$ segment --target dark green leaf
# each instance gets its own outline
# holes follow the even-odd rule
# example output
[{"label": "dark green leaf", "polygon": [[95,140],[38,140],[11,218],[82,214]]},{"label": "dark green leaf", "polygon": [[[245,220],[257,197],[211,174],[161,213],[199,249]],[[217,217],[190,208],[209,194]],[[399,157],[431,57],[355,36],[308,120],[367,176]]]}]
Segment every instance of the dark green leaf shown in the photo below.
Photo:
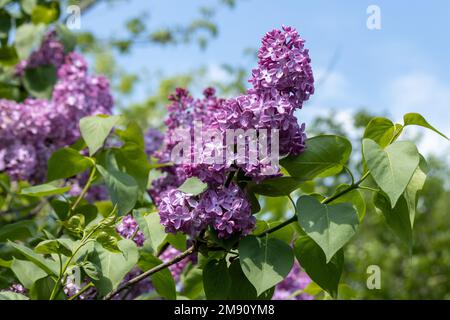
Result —
[{"label": "dark green leaf", "polygon": [[51,181],[59,179],[63,179],[72,177],[82,172],[91,167],[93,163],[87,158],[80,154],[77,150],[69,148],[63,148],[53,153],[48,162],[47,180]]},{"label": "dark green leaf", "polygon": [[267,179],[260,183],[252,183],[249,187],[254,193],[259,194],[266,196],[273,197],[287,196],[300,187],[302,180],[291,177],[278,177],[280,178]]},{"label": "dark green leaf", "polygon": [[374,203],[377,208],[382,212],[388,225],[400,239],[404,242],[411,248],[413,239],[412,224],[410,218],[407,202],[403,196],[400,197],[397,203],[394,208],[391,208],[389,200],[386,196],[379,192],[374,196]]},{"label": "dark green leaf", "polygon": [[[175,282],[169,270],[170,269],[164,269],[156,273],[151,276],[152,284],[159,295],[169,300],[176,300],[176,291]],[[141,254],[138,265],[140,269],[144,272],[153,268],[162,263],[162,261],[149,253],[144,251]]]},{"label": "dark green leaf", "polygon": [[22,255],[28,260],[32,262],[43,270],[50,275],[57,276],[59,271],[59,267],[56,261],[46,259],[32,250],[20,244],[17,244],[9,241],[8,243],[14,248]]},{"label": "dark green leaf", "polygon": [[302,235],[296,240],[294,248],[296,257],[302,267],[312,280],[334,297],[336,297],[338,292],[338,284],[343,270],[344,258],[343,250],[338,250],[336,254],[332,257],[328,263],[325,255],[323,251],[311,238],[306,235]]},{"label": "dark green leaf", "polygon": [[110,195],[113,204],[117,205],[118,214],[123,215],[128,214],[134,207],[136,203],[138,196],[139,192],[139,188],[135,179],[127,174],[113,169],[107,170],[103,167],[97,164],[97,168],[104,179]]},{"label": "dark green leaf", "polygon": [[22,240],[33,237],[37,231],[37,226],[35,221],[30,220],[20,221],[21,222],[11,223],[0,227],[0,243],[9,240],[11,241]]},{"label": "dark green leaf", "polygon": [[[360,223],[363,221],[366,211],[366,204],[363,196],[360,190],[356,189],[353,190],[349,192],[348,192],[331,202],[331,204],[344,203],[351,203],[355,209],[358,215]],[[335,193],[338,193],[348,188],[350,186],[345,184],[340,184],[336,189]]]},{"label": "dark green leaf", "polygon": [[203,285],[206,297],[209,300],[223,300],[227,299],[231,285],[231,278],[229,274],[226,261],[223,259],[219,261],[215,260],[209,261],[206,265],[203,270]]},{"label": "dark green leaf", "polygon": [[[48,276],[40,279],[35,282],[30,290],[30,298],[33,300],[49,300],[56,282],[52,277]],[[62,290],[60,290],[55,299],[58,300],[64,300],[66,299],[65,295]]]},{"label": "dark green leaf", "polygon": [[350,142],[345,138],[338,136],[323,135],[308,139],[306,143],[307,147],[306,151],[298,156],[290,156],[280,161],[280,163],[289,173],[293,177],[304,180],[311,180],[317,176],[324,177],[334,175],[342,171],[343,167],[348,161],[352,148]]},{"label": "dark green leaf", "polygon": [[37,98],[48,99],[52,96],[53,88],[57,81],[57,75],[55,67],[51,65],[45,65],[33,68],[27,68],[24,75],[23,80],[24,85],[27,91]]}]

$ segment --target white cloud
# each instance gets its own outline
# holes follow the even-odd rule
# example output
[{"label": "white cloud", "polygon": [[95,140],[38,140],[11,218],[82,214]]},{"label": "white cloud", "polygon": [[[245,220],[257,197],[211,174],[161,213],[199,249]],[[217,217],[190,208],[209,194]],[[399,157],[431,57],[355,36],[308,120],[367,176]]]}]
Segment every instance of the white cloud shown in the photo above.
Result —
[{"label": "white cloud", "polygon": [[[388,99],[390,113],[393,114],[395,120],[401,123],[403,114],[410,112],[416,112],[421,114],[427,119],[429,123],[448,136],[450,135],[450,84],[440,80],[432,75],[423,73],[413,73],[399,77],[390,83],[388,90]],[[405,130],[410,137],[416,136],[420,138],[419,149],[423,154],[431,154],[444,155],[450,163],[450,143],[435,133],[423,128],[415,127],[409,127]]]}]

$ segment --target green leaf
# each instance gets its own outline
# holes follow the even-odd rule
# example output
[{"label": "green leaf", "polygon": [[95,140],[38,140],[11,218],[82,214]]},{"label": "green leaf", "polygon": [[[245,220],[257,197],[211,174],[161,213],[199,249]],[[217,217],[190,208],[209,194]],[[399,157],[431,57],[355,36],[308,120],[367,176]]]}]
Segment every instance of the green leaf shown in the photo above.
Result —
[{"label": "green leaf", "polygon": [[101,272],[101,270],[93,263],[89,261],[85,261],[80,264],[80,267],[83,269],[87,276],[93,280],[100,280]]},{"label": "green leaf", "polygon": [[297,200],[298,220],[300,225],[307,235],[313,239],[322,249],[326,257],[326,262],[329,262],[336,252],[344,246],[356,232],[359,225],[358,215],[352,205],[347,203],[341,203],[333,205],[329,205],[321,204],[316,198],[309,196],[302,196]]},{"label": "green leaf", "polygon": [[68,53],[74,51],[77,41],[76,37],[65,25],[61,24],[60,24],[55,27],[59,41],[63,44],[65,53]]},{"label": "green leaf", "polygon": [[16,29],[15,42],[15,47],[18,55],[21,60],[28,58],[31,52],[39,47],[41,43],[43,37],[45,33],[46,28],[44,24],[35,25],[30,23],[26,23],[21,25]]},{"label": "green leaf", "polygon": [[63,179],[72,177],[84,171],[92,166],[92,162],[87,158],[80,154],[77,150],[70,148],[63,148],[53,153],[48,162],[47,180],[51,181],[59,179]]},{"label": "green leaf", "polygon": [[[33,285],[30,290],[30,298],[33,300],[49,300],[56,282],[52,277],[48,276],[47,277],[37,280]],[[64,300],[66,299],[65,295],[61,289],[60,291],[56,297],[56,300]]]},{"label": "green leaf", "polygon": [[231,285],[231,278],[229,274],[226,261],[223,259],[219,261],[217,260],[212,260],[207,263],[203,270],[203,285],[206,297],[209,300],[223,300],[227,299]]},{"label": "green leaf", "polygon": [[176,233],[175,235],[171,233],[167,234],[166,241],[175,248],[180,251],[185,251],[187,246],[185,245],[187,244],[186,235],[180,232]]},{"label": "green leaf", "polygon": [[56,68],[51,65],[44,65],[39,67],[31,68],[26,68],[23,79],[23,83],[27,91],[37,98],[44,99],[50,99],[52,95],[53,89],[57,81],[57,75]]},{"label": "green leaf", "polygon": [[46,272],[37,266],[32,262],[24,260],[19,260],[14,258],[12,262],[10,267],[21,284],[27,289],[31,289],[32,285],[38,280],[46,276]]},{"label": "green leaf", "polygon": [[137,183],[134,178],[125,173],[115,170],[116,169],[107,170],[103,167],[97,164],[97,169],[103,177],[106,185],[108,189],[113,204],[117,205],[118,214],[123,215],[128,214],[134,207],[138,198],[139,190]]},{"label": "green leaf", "polygon": [[394,208],[391,208],[389,200],[386,196],[379,192],[374,196],[374,203],[377,208],[382,212],[388,225],[401,240],[408,245],[411,249],[413,240],[412,224],[410,218],[407,202],[403,196],[400,197],[397,203]]},{"label": "green leaf", "polygon": [[302,180],[290,177],[281,177],[277,178],[269,179],[263,181],[260,183],[253,183],[248,186],[254,193],[270,197],[274,197],[287,196],[300,187]]},{"label": "green leaf", "polygon": [[118,124],[121,120],[121,116],[110,116],[98,115],[96,116],[91,116],[85,117],[80,120],[80,128],[81,134],[89,149],[90,155],[95,154],[103,145],[106,139],[110,133],[113,127]]},{"label": "green leaf", "polygon": [[138,250],[134,242],[130,240],[120,240],[118,245],[122,253],[114,253],[103,248],[100,244],[96,243],[94,247],[94,252],[93,263],[100,267],[101,272],[101,276],[99,280],[95,280],[93,281],[97,289],[99,295],[102,297],[117,287],[125,276],[135,265],[138,261],[139,253],[138,255]]},{"label": "green leaf", "polygon": [[343,170],[343,166],[347,163],[352,149],[351,143],[346,139],[339,136],[324,135],[308,139],[306,143],[307,147],[304,153],[298,156],[290,156],[280,161],[280,163],[287,171],[293,177],[304,180],[311,180],[317,176],[324,177],[334,175]]},{"label": "green leaf", "polygon": [[29,300],[29,298],[22,294],[8,291],[0,291],[0,300]]},{"label": "green leaf", "polygon": [[428,171],[428,167],[425,160],[421,155],[419,165],[416,170],[407,186],[405,191],[403,195],[407,203],[409,211],[411,225],[413,228],[415,217],[418,197],[417,199],[417,193],[423,189],[427,176]]},{"label": "green leaf", "polygon": [[230,265],[228,270],[230,275],[231,283],[227,300],[270,300],[274,291],[274,287],[264,292],[258,297],[256,290],[247,278],[243,272],[240,264],[239,260],[234,260]]},{"label": "green leaf", "polygon": [[199,299],[203,295],[203,291],[202,271],[198,267],[194,267],[188,271],[186,275],[182,275],[181,280],[182,278],[182,287],[183,285],[182,295],[183,295],[192,300]]},{"label": "green leaf", "polygon": [[207,188],[207,184],[203,182],[199,179],[195,177],[190,177],[177,189],[187,194],[194,196],[196,196],[204,192]]},{"label": "green leaf", "polygon": [[376,117],[371,120],[367,126],[364,133],[364,138],[371,139],[379,144],[383,148],[389,145],[393,139],[395,134],[396,128],[393,122],[386,118],[380,117]]},{"label": "green leaf", "polygon": [[363,139],[363,153],[366,164],[372,176],[378,185],[387,195],[391,202],[391,207],[394,207],[397,201],[406,188],[411,178],[419,164],[419,154],[416,147],[413,143],[406,141],[398,141],[390,145],[384,150],[375,142],[369,139]]},{"label": "green leaf", "polygon": [[116,133],[124,143],[121,148],[113,150],[118,166],[124,171],[133,177],[138,183],[141,191],[146,192],[147,188],[149,174],[151,167],[145,150],[144,139],[142,131],[138,124],[134,122],[130,122],[125,130],[116,130]]},{"label": "green leaf", "polygon": [[249,236],[240,241],[239,246],[240,264],[245,275],[255,288],[258,295],[273,287],[284,279],[290,271],[293,265],[294,259],[291,247],[282,241],[274,238],[270,238],[266,237],[260,238],[253,236]]},{"label": "green leaf", "polygon": [[296,241],[294,247],[294,251],[297,259],[305,271],[314,282],[334,297],[336,297],[338,292],[338,285],[343,270],[344,258],[344,254],[342,249],[338,250],[336,254],[332,257],[328,263],[325,255],[322,249],[308,235],[301,235]]},{"label": "green leaf", "polygon": [[167,237],[167,233],[165,232],[165,228],[160,224],[160,218],[158,213],[151,213],[147,215],[143,215],[140,211],[135,210],[133,215],[139,225],[140,230],[144,233],[145,239],[150,242],[153,252],[158,252],[159,248],[163,244]]},{"label": "green leaf", "polygon": [[11,17],[9,13],[6,10],[0,9],[0,39],[5,39],[7,40],[12,24],[11,21]]},{"label": "green leaf", "polygon": [[[366,211],[366,204],[363,196],[360,190],[355,189],[348,192],[334,200],[329,204],[347,203],[351,203],[355,209],[358,215],[360,223],[363,221]],[[346,189],[351,186],[345,184],[340,184],[336,189],[335,193],[338,193]]]},{"label": "green leaf", "polygon": [[36,246],[34,250],[36,253],[45,254],[61,254],[69,257],[73,254],[72,253],[71,249],[68,247],[62,242],[56,239],[52,239],[54,240],[46,240],[41,242]]},{"label": "green leaf", "polygon": [[449,140],[447,136],[446,136],[428,123],[423,116],[417,113],[409,113],[404,115],[404,125],[406,126],[411,125],[415,125],[424,127],[429,129],[435,132],[443,137],[448,140]]},{"label": "green leaf", "polygon": [[29,15],[31,15],[37,3],[37,0],[21,0],[20,3],[23,10],[23,11]]},{"label": "green leaf", "polygon": [[36,197],[45,197],[55,195],[63,194],[70,190],[71,186],[62,187],[58,187],[53,184],[47,183],[49,184],[44,184],[26,188],[21,191],[21,194],[24,195]]},{"label": "green leaf", "polygon": [[[10,67],[8,66],[13,66],[19,62],[18,56],[15,47],[5,46],[4,47],[0,47],[0,65],[3,66]],[[7,95],[3,94],[3,91],[12,90],[16,88],[15,86],[2,83],[2,87],[0,93],[1,93],[3,98],[7,97]],[[13,95],[11,92],[9,95]]]},{"label": "green leaf", "polygon": [[9,241],[8,243],[14,248],[28,260],[32,262],[43,270],[48,274],[56,277],[59,272],[59,267],[57,262],[52,260],[46,259],[32,250],[20,244],[17,244],[13,242]]},{"label": "green leaf", "polygon": [[35,6],[32,12],[32,22],[35,24],[41,24],[39,23],[49,24],[55,21],[59,18],[60,12],[59,3],[56,1],[53,1],[45,3],[41,3]]},{"label": "green leaf", "polygon": [[[171,274],[170,270],[166,268],[156,273],[151,276],[152,284],[159,295],[169,300],[175,300],[177,296],[175,282]],[[144,272],[153,268],[162,263],[162,261],[151,254],[147,252],[143,251],[139,260],[138,265],[140,269]]]},{"label": "green leaf", "polygon": [[8,240],[13,241],[20,240],[24,240],[32,237],[36,234],[37,230],[37,226],[35,221],[29,220],[19,221],[21,222],[11,223],[0,227],[0,243]]}]

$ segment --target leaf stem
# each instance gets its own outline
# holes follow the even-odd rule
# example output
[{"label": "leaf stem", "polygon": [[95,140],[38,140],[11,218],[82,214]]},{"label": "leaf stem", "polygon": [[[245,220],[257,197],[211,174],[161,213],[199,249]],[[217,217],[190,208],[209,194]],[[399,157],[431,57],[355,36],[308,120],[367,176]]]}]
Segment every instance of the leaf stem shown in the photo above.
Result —
[{"label": "leaf stem", "polygon": [[85,286],[77,293],[68,299],[69,300],[74,300],[79,297],[79,296],[85,292],[90,288],[94,286],[95,285],[91,282],[90,282]]},{"label": "leaf stem", "polygon": [[[359,188],[360,184],[370,175],[370,171],[368,171],[361,177],[362,178],[345,189],[334,195],[323,200],[321,204],[327,204],[333,201],[349,192],[358,188]],[[270,228],[258,235],[258,237],[262,237],[272,233],[292,223],[297,221],[297,214],[294,215],[294,216],[282,223],[272,228]]]},{"label": "leaf stem", "polygon": [[88,191],[91,185],[94,180],[96,172],[96,168],[95,164],[94,164],[88,180],[85,186],[80,194],[71,208],[71,212],[73,212],[77,207]]}]

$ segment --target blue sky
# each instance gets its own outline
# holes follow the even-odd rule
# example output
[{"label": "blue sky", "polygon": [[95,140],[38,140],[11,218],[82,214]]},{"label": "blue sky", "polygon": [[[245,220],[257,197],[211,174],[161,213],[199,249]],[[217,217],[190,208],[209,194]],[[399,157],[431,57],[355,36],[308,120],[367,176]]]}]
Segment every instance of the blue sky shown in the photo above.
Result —
[{"label": "blue sky", "polygon": [[[211,79],[223,77],[217,67],[223,63],[253,67],[242,53],[247,47],[257,48],[264,33],[283,24],[290,25],[298,29],[310,50],[316,80],[322,80],[309,104],[300,112],[299,117],[307,120],[313,116],[332,110],[344,121],[351,110],[365,107],[380,113],[387,113],[399,122],[404,112],[420,112],[433,124],[450,135],[449,111],[450,107],[450,43],[448,34],[450,30],[450,1],[362,0],[239,0],[235,9],[221,8],[215,18],[219,28],[219,37],[211,42],[206,51],[201,51],[196,45],[168,47],[142,46],[131,55],[120,59],[121,66],[131,71],[146,70],[170,75],[191,70],[201,65],[209,66]],[[124,21],[145,11],[149,13],[148,29],[176,24],[187,23],[197,16],[197,7],[214,1],[199,0],[193,1],[173,0],[156,1],[130,0],[124,3],[119,2],[111,7],[100,5],[82,18],[82,28],[91,30],[101,37],[122,30]],[[381,30],[369,30],[366,26],[367,15],[366,10],[369,5],[377,5],[381,10]],[[450,144],[429,134],[423,134],[425,141],[423,145],[427,152],[438,148],[442,153],[442,147]],[[329,72],[328,65],[337,57],[334,67]],[[138,92],[133,99],[140,99],[142,94]],[[324,81],[323,74],[328,74]]]}]

